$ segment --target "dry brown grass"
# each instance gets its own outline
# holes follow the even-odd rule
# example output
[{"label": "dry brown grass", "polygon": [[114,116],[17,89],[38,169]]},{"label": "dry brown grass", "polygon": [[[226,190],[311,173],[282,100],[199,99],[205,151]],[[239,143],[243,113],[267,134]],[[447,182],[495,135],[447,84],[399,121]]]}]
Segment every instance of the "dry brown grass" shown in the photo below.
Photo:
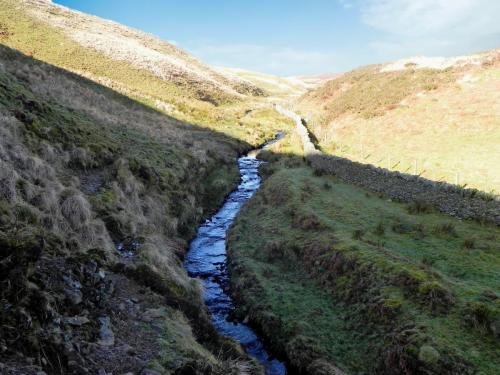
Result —
[{"label": "dry brown grass", "polygon": [[[54,170],[55,165],[48,162],[34,155],[24,146],[20,136],[22,124],[6,113],[2,113],[1,119],[2,127],[0,162],[0,189],[2,198],[13,206],[23,206],[28,208],[38,216],[43,229],[68,239],[75,238],[81,248],[90,248],[96,246],[101,246],[110,250],[114,248],[101,220],[93,218],[90,204],[79,191],[64,189]],[[19,224],[12,222],[13,228]]]},{"label": "dry brown grass", "polygon": [[145,33],[122,25],[78,12],[55,4],[30,0],[24,0],[19,2],[31,15],[53,27],[60,29],[69,37],[84,47],[95,49],[115,60],[127,61],[141,69],[147,70],[164,80],[171,80],[180,85],[203,86],[208,93],[213,89],[229,96],[242,97],[241,93],[258,92],[257,88],[250,83],[214,70],[179,48],[167,42]]},{"label": "dry brown grass", "polygon": [[90,205],[86,199],[78,192],[70,191],[63,194],[68,196],[62,201],[61,208],[61,212],[63,216],[69,223],[73,229],[78,230],[83,227],[87,225],[91,218],[91,209]]},{"label": "dry brown grass", "polygon": [[[378,97],[368,97],[370,91],[357,92],[356,101],[366,106],[373,98],[377,107],[376,116],[363,116],[358,107],[345,104],[351,86],[344,86],[339,79],[329,84],[338,88],[331,93],[327,92],[327,86],[303,98],[299,105],[302,112],[310,115],[311,121],[310,128],[314,133],[324,151],[354,160],[408,173],[415,173],[436,181],[444,181],[485,191],[500,193],[500,177],[497,171],[500,164],[500,129],[497,125],[500,121],[500,65],[494,57],[498,50],[486,55],[491,57],[487,64],[466,66],[452,69],[446,73],[454,79],[437,82],[435,87],[429,88],[414,86],[408,91],[402,91],[395,96],[387,95],[399,85],[414,79],[425,70],[384,73],[377,73],[378,67],[369,68],[363,79],[374,89],[380,89]],[[382,84],[378,81],[388,78],[391,74],[394,78]]]}]

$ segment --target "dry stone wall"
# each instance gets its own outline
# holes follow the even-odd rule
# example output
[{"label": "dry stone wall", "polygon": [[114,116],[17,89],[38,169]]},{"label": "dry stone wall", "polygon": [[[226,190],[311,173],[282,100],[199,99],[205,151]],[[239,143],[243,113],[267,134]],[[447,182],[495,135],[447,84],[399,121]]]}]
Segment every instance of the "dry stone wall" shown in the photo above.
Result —
[{"label": "dry stone wall", "polygon": [[302,142],[305,158],[315,170],[325,173],[333,174],[344,181],[384,195],[394,200],[406,202],[417,202],[432,206],[445,213],[463,219],[476,219],[500,225],[500,201],[498,196],[494,197],[479,193],[475,190],[462,188],[448,183],[437,182],[413,175],[406,174],[352,161],[348,159],[326,154],[316,149],[310,138],[308,130],[300,116],[295,113],[279,106],[275,106],[278,112],[294,120],[296,124],[296,131]]}]

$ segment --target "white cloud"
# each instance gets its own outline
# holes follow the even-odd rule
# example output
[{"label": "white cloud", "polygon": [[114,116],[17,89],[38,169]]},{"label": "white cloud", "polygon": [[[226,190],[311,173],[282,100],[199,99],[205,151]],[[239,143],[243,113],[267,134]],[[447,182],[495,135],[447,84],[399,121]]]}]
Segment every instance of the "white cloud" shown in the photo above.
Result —
[{"label": "white cloud", "polygon": [[377,41],[373,41],[368,45],[377,60],[388,60],[417,55],[456,55],[500,47],[500,0],[337,0],[343,7],[347,3],[353,5],[360,15],[361,22],[378,31]]},{"label": "white cloud", "polygon": [[343,7],[346,9],[352,8],[353,6],[354,5],[352,0],[337,0],[342,6]]},{"label": "white cloud", "polygon": [[394,34],[413,37],[434,35],[453,36],[459,37],[465,35],[469,37],[478,37],[500,32],[500,1],[494,0],[373,0],[365,0],[360,3],[363,22],[375,28]]},{"label": "white cloud", "polygon": [[315,51],[300,50],[292,48],[275,48],[268,46],[249,44],[225,44],[221,45],[211,44],[201,44],[197,43],[193,45],[186,45],[187,49],[204,61],[214,65],[236,67],[250,70],[267,72],[278,75],[283,76],[306,74],[335,70],[335,58],[334,54]]}]

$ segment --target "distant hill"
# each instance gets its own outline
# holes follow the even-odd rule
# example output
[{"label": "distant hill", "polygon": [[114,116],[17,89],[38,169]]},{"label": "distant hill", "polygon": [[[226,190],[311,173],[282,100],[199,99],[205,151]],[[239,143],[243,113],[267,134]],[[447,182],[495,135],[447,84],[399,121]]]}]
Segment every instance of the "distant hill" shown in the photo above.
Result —
[{"label": "distant hill", "polygon": [[405,172],[421,174],[433,180],[442,180],[500,194],[500,176],[497,172],[500,159],[500,50],[494,50],[480,54],[451,58],[432,58],[418,57],[401,60],[393,63],[363,67],[337,77],[306,93],[295,102],[296,108],[311,121],[309,126],[323,150],[355,160]]},{"label": "distant hill", "polygon": [[245,70],[236,68],[218,67],[217,70],[225,75],[229,75],[237,79],[243,80],[260,88],[273,97],[296,97],[305,93],[308,88],[308,84],[301,80],[293,77],[280,77],[269,74]]},{"label": "distant hill", "polygon": [[309,89],[315,88],[325,83],[330,80],[335,79],[341,76],[344,73],[322,73],[324,74],[312,75],[296,76],[290,77],[290,79],[304,83]]},{"label": "distant hill", "polygon": [[309,90],[315,88],[328,80],[339,76],[342,74],[324,74],[312,76],[299,76],[281,77],[269,74],[245,70],[244,69],[221,67],[215,68],[222,73],[240,79],[244,80],[260,88],[272,97],[271,99],[286,99],[295,98],[304,94]]}]

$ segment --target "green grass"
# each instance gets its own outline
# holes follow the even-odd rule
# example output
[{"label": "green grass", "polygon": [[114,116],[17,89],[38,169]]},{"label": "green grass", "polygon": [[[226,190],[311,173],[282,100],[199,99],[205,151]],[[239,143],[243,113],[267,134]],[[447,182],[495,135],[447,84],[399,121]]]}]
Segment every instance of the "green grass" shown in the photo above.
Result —
[{"label": "green grass", "polygon": [[[265,167],[274,172],[265,182],[263,187],[243,210],[231,231],[229,243],[237,292],[257,326],[267,322],[265,315],[269,312],[280,318],[272,331],[266,333],[270,340],[298,366],[317,358],[324,358],[351,373],[371,373],[376,370],[396,373],[405,365],[414,372],[419,365],[434,373],[466,373],[472,371],[483,374],[494,374],[499,364],[498,359],[500,355],[498,343],[500,278],[499,229],[474,222],[462,221],[434,212],[416,213],[408,205],[391,202],[328,176],[315,176],[308,167],[284,167],[283,160]],[[285,345],[298,337],[306,337],[316,353],[303,360],[296,359],[295,348]],[[439,353],[438,361],[432,354]]]},{"label": "green grass", "polygon": [[[235,357],[245,364],[247,360],[245,356],[214,333],[208,316],[202,312],[202,302],[197,284],[189,281],[179,260],[180,253],[202,219],[219,206],[226,194],[234,188],[239,178],[236,162],[236,156],[252,146],[223,134],[173,120],[147,106],[80,77],[31,59],[5,47],[0,47],[0,114],[5,121],[0,147],[3,151],[1,184],[0,189],[0,256],[3,260],[12,258],[12,273],[5,274],[1,296],[15,307],[15,311],[33,317],[33,325],[23,328],[23,340],[17,340],[12,350],[36,356],[38,347],[25,344],[32,339],[34,343],[43,342],[38,327],[48,327],[47,315],[40,319],[37,310],[28,302],[27,291],[40,289],[64,302],[64,297],[50,285],[39,286],[40,279],[27,281],[35,269],[47,272],[45,261],[99,251],[108,262],[104,266],[106,273],[121,272],[141,286],[155,289],[169,307],[165,325],[164,358],[158,363],[170,369],[190,368],[195,361],[200,370],[211,366],[222,374],[232,373]],[[141,242],[140,255],[127,267],[113,268],[118,259],[112,241],[119,242],[131,237]],[[0,314],[0,332],[10,331],[21,321],[12,309]],[[81,91],[89,92],[86,98],[94,99],[96,94],[104,104],[92,107],[96,111],[89,112],[79,106]],[[97,175],[99,182],[95,191],[85,192],[82,186],[87,175]],[[49,92],[44,94],[39,85],[49,74],[52,79]],[[258,110],[255,114],[256,127],[272,114]],[[130,110],[116,113],[118,120],[107,112],[109,107]],[[12,173],[14,194],[5,180],[5,173]],[[101,234],[105,238],[96,251],[92,241]],[[68,218],[64,212],[64,205],[71,197],[74,201],[68,209]],[[78,222],[79,217],[84,228],[59,223]],[[44,262],[38,262],[42,237]],[[273,132],[264,129],[257,133],[262,138]],[[151,132],[151,123],[163,125],[155,132]],[[24,76],[19,68],[39,74]],[[57,308],[60,312],[66,305],[60,301]],[[95,222],[102,224],[93,233]],[[56,350],[47,343],[45,350]],[[45,370],[53,371],[50,363]],[[59,97],[62,88],[65,98]]]}]

